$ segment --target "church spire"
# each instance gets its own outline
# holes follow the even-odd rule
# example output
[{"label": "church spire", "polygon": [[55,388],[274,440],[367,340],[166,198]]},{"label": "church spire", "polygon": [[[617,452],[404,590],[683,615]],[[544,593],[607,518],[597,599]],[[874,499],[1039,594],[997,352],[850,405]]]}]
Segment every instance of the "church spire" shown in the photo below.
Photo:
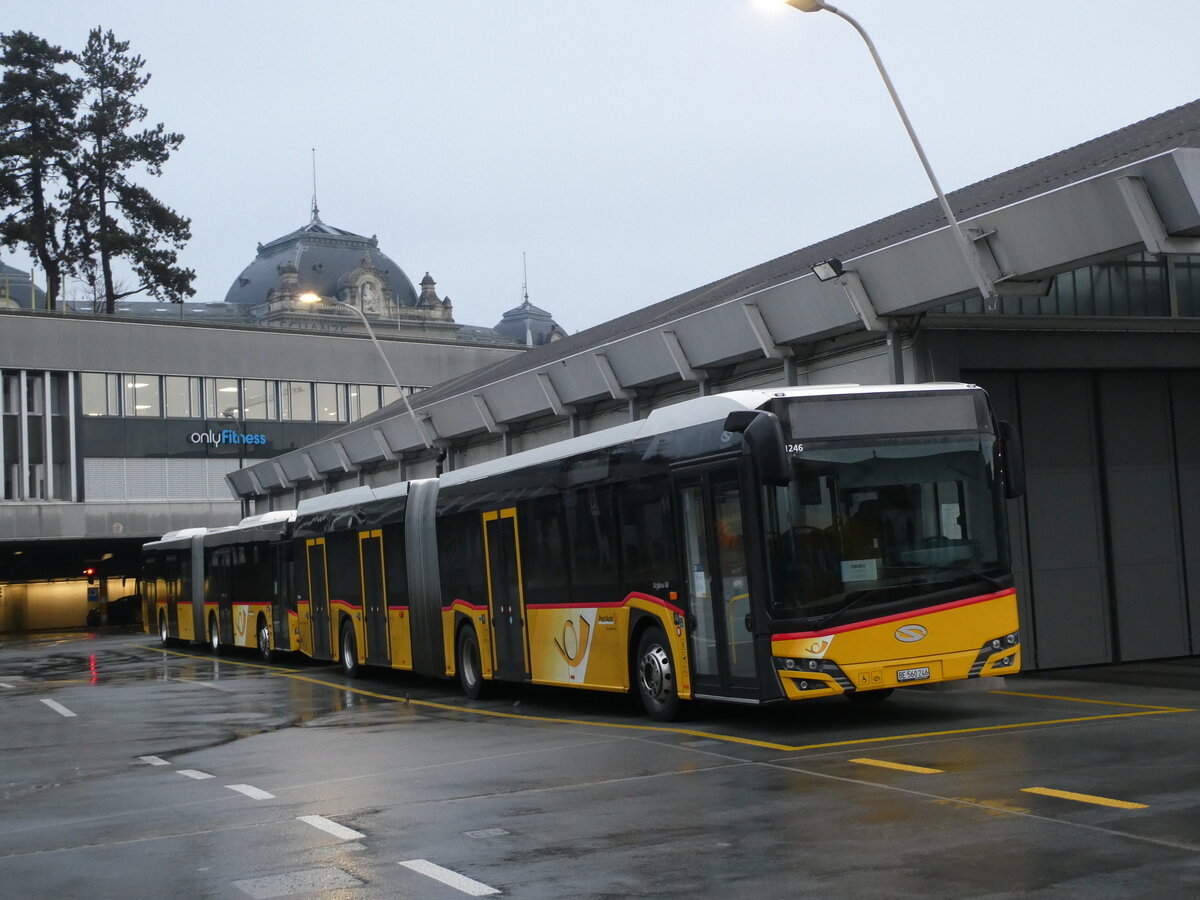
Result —
[{"label": "church spire", "polygon": [[311,207],[311,219],[310,224],[320,222],[317,198],[316,163],[315,152],[315,148],[312,148],[312,183],[313,187]]}]

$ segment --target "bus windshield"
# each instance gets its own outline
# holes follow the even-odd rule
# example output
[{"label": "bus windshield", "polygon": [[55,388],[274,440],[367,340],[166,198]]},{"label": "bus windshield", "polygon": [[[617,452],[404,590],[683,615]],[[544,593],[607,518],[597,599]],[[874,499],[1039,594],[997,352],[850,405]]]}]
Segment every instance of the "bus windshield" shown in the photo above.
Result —
[{"label": "bus windshield", "polygon": [[793,478],[786,487],[765,487],[764,515],[770,585],[769,608],[774,619],[805,618],[811,627],[829,626],[915,606],[924,595],[958,587],[985,592],[1007,586],[1008,552],[1003,516],[1003,494],[994,460],[992,434],[928,436],[793,445]]}]

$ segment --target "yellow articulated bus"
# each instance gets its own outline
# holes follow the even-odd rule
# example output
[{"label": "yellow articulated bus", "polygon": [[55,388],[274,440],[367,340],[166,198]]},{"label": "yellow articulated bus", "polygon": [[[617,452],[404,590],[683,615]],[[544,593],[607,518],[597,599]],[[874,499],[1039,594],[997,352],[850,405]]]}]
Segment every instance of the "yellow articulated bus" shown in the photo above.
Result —
[{"label": "yellow articulated bus", "polygon": [[221,528],[195,528],[172,532],[143,547],[142,595],[143,619],[147,631],[156,630],[164,646],[173,641],[206,642],[215,654],[224,646],[254,648],[268,661],[275,652],[295,650],[293,637],[297,630],[295,596],[291,586],[293,545],[291,532],[294,510],[248,517],[236,526]]},{"label": "yellow articulated bus", "polygon": [[832,386],[743,391],[695,399],[653,411],[647,419],[418,481],[346,490],[301,501],[289,528],[294,547],[293,594],[275,603],[295,616],[289,644],[316,660],[339,661],[348,675],[370,665],[456,679],[471,699],[503,681],[637,693],[650,717],[669,721],[691,699],[757,704],[836,696],[875,701],[899,687],[1015,673],[1021,665],[1016,602],[1007,543],[1004,500],[1021,492],[1019,448],[1008,427],[994,419],[984,391],[968,384],[865,386]]}]

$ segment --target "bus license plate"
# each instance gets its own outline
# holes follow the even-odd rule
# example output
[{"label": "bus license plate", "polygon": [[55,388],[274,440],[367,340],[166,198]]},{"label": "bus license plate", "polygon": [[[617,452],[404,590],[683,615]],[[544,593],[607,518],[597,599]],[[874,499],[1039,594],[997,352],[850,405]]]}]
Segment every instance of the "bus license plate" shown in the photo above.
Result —
[{"label": "bus license plate", "polygon": [[906,682],[922,680],[927,680],[930,676],[930,667],[916,667],[896,671],[896,678],[898,682]]}]

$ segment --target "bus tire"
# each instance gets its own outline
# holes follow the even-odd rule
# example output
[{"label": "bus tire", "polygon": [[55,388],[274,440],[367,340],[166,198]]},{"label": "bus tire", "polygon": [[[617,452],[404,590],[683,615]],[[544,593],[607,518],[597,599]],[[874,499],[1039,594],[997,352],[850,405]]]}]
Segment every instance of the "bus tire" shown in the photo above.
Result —
[{"label": "bus tire", "polygon": [[344,674],[351,678],[359,678],[362,668],[358,661],[357,646],[354,628],[350,620],[344,619],[341,631],[341,661]]},{"label": "bus tire", "polygon": [[256,631],[257,643],[258,650],[261,658],[264,663],[271,663],[273,655],[271,645],[271,638],[269,626],[264,616],[260,615],[258,619]]},{"label": "bus tire", "polygon": [[849,700],[856,703],[877,703],[886,700],[893,692],[895,688],[889,688],[885,689],[881,689],[852,692],[847,695]]},{"label": "bus tire", "polygon": [[468,625],[460,629],[457,642],[456,667],[459,683],[466,697],[473,700],[483,697],[485,684],[482,674],[481,656],[477,636],[472,626]]},{"label": "bus tire", "polygon": [[212,614],[209,618],[209,625],[208,638],[211,651],[214,655],[219,655],[221,651],[221,647],[218,620],[216,614]]},{"label": "bus tire", "polygon": [[638,643],[635,659],[635,681],[643,706],[650,718],[659,721],[672,721],[680,715],[681,703],[677,689],[675,671],[669,643],[661,628],[652,625],[643,632]]},{"label": "bus tire", "polygon": [[169,631],[166,614],[161,611],[158,616],[159,636],[162,647],[168,647],[171,641]]}]

